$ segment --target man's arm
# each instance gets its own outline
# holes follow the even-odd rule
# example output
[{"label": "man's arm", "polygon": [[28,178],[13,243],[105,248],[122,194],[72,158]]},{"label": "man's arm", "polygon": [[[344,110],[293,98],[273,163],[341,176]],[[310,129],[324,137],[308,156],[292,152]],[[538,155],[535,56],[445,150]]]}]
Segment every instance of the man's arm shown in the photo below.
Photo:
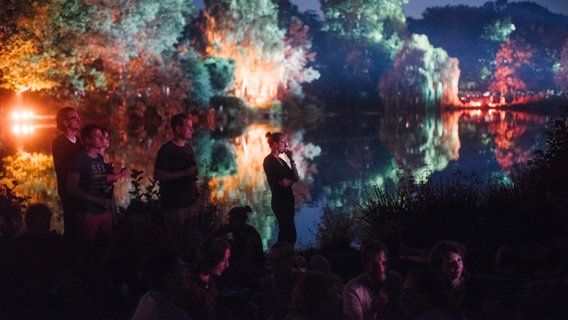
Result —
[{"label": "man's arm", "polygon": [[67,178],[67,186],[68,194],[77,198],[93,203],[97,204],[107,209],[112,208],[113,204],[113,199],[107,199],[91,195],[83,191],[79,186],[79,177],[80,177],[78,173],[70,172]]},{"label": "man's arm", "polygon": [[198,174],[198,170],[197,166],[192,166],[188,168],[183,170],[173,171],[168,171],[156,168],[155,167],[154,174],[154,179],[160,181],[167,181],[176,179],[184,177],[196,177]]}]

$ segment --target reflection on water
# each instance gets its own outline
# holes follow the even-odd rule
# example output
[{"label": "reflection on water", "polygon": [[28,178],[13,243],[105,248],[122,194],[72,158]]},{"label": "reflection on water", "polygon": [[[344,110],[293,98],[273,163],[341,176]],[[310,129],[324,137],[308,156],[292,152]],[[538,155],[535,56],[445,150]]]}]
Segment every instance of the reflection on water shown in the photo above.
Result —
[{"label": "reflection on water", "polygon": [[[254,211],[250,221],[259,231],[267,248],[275,237],[275,221],[270,208],[270,194],[262,166],[263,159],[269,150],[264,137],[267,131],[286,131],[298,167],[301,181],[294,186],[296,196],[299,245],[314,245],[314,230],[324,207],[343,212],[354,212],[374,186],[398,181],[402,169],[411,172],[417,177],[436,175],[448,177],[455,170],[484,174],[508,171],[516,162],[529,160],[534,150],[544,148],[547,117],[523,112],[492,110],[461,110],[452,112],[420,113],[386,113],[381,115],[328,116],[318,128],[307,130],[292,130],[265,123],[252,124],[235,137],[218,139],[206,127],[198,129],[193,142],[200,161],[200,174],[206,176],[211,199],[226,212],[233,206],[249,204]],[[30,193],[39,194],[34,200],[50,202],[55,211],[60,210],[55,198],[55,177],[48,153],[51,146],[45,145],[42,152],[4,158],[4,167],[19,180],[27,181],[24,186]],[[121,133],[124,129],[114,131],[107,160],[122,165],[145,171],[144,176],[150,179],[158,147],[170,138],[168,128],[158,130],[156,136],[140,141]],[[130,200],[128,182],[118,182],[115,188],[119,205],[126,206]]]}]

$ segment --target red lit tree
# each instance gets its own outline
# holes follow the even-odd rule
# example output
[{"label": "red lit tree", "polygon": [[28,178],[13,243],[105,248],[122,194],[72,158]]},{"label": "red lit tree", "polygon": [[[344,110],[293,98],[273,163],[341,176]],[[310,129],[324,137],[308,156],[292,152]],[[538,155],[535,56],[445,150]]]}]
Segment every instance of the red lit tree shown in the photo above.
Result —
[{"label": "red lit tree", "polygon": [[562,49],[559,65],[554,78],[555,82],[559,89],[567,93],[568,91],[568,39],[567,39]]},{"label": "red lit tree", "polygon": [[501,44],[501,49],[496,53],[494,79],[488,88],[492,92],[497,92],[503,95],[510,95],[514,97],[518,91],[525,90],[527,89],[525,81],[520,77],[519,72],[521,68],[530,64],[533,53],[531,48],[518,41],[508,40]]}]

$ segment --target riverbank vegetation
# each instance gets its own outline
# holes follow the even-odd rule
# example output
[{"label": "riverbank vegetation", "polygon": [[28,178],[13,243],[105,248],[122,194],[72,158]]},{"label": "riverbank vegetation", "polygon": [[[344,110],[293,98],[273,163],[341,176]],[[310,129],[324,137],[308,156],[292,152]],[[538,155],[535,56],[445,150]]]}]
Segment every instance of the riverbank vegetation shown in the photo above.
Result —
[{"label": "riverbank vegetation", "polygon": [[326,212],[319,225],[317,237],[320,250],[328,253],[352,247],[352,243],[359,243],[371,239],[381,240],[389,245],[393,258],[403,254],[406,247],[426,249],[441,239],[451,239],[467,244],[469,266],[476,272],[491,272],[496,252],[502,246],[509,246],[519,254],[527,257],[540,246],[561,248],[566,252],[568,224],[568,201],[565,196],[568,191],[568,135],[567,118],[563,116],[552,121],[548,134],[547,149],[537,151],[533,160],[527,163],[517,164],[507,178],[497,177],[484,180],[464,176],[459,172],[450,181],[438,181],[431,178],[421,181],[407,174],[398,185],[371,190],[357,212],[337,214]]}]

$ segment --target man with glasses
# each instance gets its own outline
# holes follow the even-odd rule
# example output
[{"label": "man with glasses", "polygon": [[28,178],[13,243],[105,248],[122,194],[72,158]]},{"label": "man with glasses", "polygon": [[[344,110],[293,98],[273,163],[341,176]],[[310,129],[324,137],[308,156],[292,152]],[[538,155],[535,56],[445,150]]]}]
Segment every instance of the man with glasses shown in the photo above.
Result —
[{"label": "man with glasses", "polygon": [[81,120],[75,108],[69,107],[64,107],[58,111],[56,118],[56,126],[62,132],[59,136],[55,138],[52,144],[52,151],[58,186],[58,192],[63,208],[64,232],[64,237],[68,242],[70,246],[74,245],[76,237],[75,218],[76,210],[73,198],[68,195],[66,184],[67,184],[67,178],[73,158],[83,150],[82,142],[76,137],[81,129]]}]

